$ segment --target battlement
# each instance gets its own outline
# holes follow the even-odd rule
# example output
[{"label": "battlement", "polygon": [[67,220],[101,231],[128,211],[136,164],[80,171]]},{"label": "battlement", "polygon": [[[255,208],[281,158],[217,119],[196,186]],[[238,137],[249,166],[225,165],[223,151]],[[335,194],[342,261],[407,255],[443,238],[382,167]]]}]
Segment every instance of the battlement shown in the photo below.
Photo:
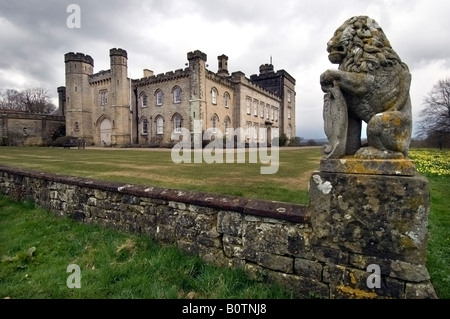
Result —
[{"label": "battlement", "polygon": [[127,58],[127,51],[123,49],[119,48],[113,48],[111,49],[110,50],[110,56],[122,56],[126,58]]},{"label": "battlement", "polygon": [[206,61],[207,61],[207,55],[199,50],[195,50],[195,51],[187,53],[187,58],[189,61],[195,59],[200,59]]},{"label": "battlement", "polygon": [[94,61],[92,57],[88,55],[82,54],[84,53],[78,53],[70,52],[65,54],[65,63],[73,61],[76,62],[82,62],[90,64],[92,66],[94,66]]},{"label": "battlement", "polygon": [[142,78],[135,81],[135,85],[142,86],[152,84],[159,82],[169,81],[189,76],[189,72],[188,69],[178,69],[174,71],[169,71],[165,73],[161,73],[157,75],[154,75]]}]

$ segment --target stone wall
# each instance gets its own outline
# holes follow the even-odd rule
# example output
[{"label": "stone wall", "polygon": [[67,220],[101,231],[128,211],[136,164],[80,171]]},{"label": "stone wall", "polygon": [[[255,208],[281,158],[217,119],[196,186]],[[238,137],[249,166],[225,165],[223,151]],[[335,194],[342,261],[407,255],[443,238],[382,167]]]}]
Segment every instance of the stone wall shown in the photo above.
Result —
[{"label": "stone wall", "polygon": [[60,116],[41,114],[32,114],[21,112],[0,112],[0,145],[27,146],[42,146],[47,144],[56,129],[65,123],[64,117]]},{"label": "stone wall", "polygon": [[[137,186],[0,167],[0,193],[21,200],[30,200],[60,216],[68,216],[80,222],[97,224],[119,230],[147,235],[160,242],[174,244],[184,251],[202,257],[205,261],[228,267],[242,267],[254,279],[282,284],[300,298],[436,298],[425,264],[426,246],[426,221],[428,209],[427,181],[420,176],[399,178],[377,183],[375,189],[363,186],[373,182],[371,175],[359,176],[321,172],[313,173],[310,184],[310,206],[258,200],[142,186]],[[390,187],[393,182],[392,197],[386,195],[382,202],[373,198],[379,189]],[[400,199],[406,209],[397,209],[396,199]],[[379,266],[380,273],[372,270],[371,265]],[[354,193],[346,192],[350,186]]]}]

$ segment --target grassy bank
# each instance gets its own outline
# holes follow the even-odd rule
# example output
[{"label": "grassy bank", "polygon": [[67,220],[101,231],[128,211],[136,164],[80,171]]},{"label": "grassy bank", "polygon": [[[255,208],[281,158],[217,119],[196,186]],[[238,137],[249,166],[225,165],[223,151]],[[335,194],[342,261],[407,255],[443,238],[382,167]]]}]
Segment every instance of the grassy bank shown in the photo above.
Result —
[{"label": "grassy bank", "polygon": [[[290,294],[278,287],[252,281],[241,271],[236,269],[223,269],[206,264],[198,258],[183,254],[173,246],[159,246],[147,237],[122,233],[90,225],[80,224],[65,218],[57,218],[40,208],[35,208],[31,203],[17,203],[0,195],[0,254],[1,258],[0,277],[0,299],[8,297],[14,299],[140,299],[180,299],[184,298],[245,299],[270,299],[291,298]],[[80,267],[81,274],[80,289],[67,287],[67,279],[73,272],[67,272],[67,267],[73,263]],[[72,284],[76,281],[68,280]]]}]

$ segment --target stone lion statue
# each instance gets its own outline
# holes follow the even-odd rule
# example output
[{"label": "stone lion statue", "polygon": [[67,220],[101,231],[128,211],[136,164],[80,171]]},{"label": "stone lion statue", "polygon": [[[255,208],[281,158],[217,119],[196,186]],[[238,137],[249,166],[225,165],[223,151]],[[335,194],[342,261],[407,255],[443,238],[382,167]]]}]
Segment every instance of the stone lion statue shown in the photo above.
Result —
[{"label": "stone lion statue", "polygon": [[[335,31],[334,35],[327,44],[328,57],[331,63],[339,64],[338,69],[330,69],[321,74],[320,79],[321,88],[324,93],[324,113],[325,131],[330,143],[324,147],[324,153],[327,158],[338,158],[348,155],[353,155],[358,158],[372,158],[395,159],[407,157],[411,136],[412,119],[410,97],[409,93],[411,77],[409,70],[392,48],[382,29],[374,20],[366,16],[357,16],[349,19]],[[361,135],[362,121],[367,123],[367,145],[361,145]]]}]

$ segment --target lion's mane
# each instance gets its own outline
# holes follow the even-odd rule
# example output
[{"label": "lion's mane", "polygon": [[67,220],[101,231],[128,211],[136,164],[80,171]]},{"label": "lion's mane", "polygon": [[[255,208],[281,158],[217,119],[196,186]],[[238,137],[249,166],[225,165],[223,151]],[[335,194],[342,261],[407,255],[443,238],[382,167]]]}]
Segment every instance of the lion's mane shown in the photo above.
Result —
[{"label": "lion's mane", "polygon": [[[378,25],[376,21],[366,16],[358,16],[348,19],[338,30],[338,32],[333,40],[337,40],[347,45],[347,55],[342,63],[340,64],[339,69],[343,71],[354,72],[367,72],[374,71],[381,66],[392,66],[402,61],[397,54],[392,48],[382,28]],[[337,42],[333,45],[339,45]]]}]

